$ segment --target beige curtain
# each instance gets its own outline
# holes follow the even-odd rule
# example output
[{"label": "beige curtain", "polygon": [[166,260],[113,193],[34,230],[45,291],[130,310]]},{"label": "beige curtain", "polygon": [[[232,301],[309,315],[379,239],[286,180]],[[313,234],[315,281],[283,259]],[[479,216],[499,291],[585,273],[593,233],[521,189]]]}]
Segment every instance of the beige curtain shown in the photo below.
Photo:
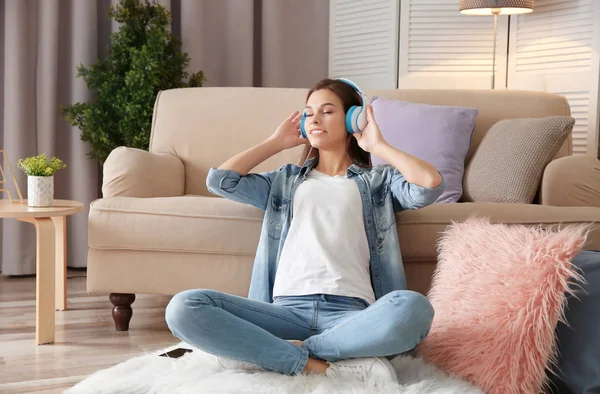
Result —
[{"label": "beige curtain", "polygon": [[[88,145],[80,140],[79,130],[72,128],[59,114],[58,107],[94,99],[81,78],[75,78],[77,64],[90,65],[106,55],[111,33],[119,28],[117,24],[106,19],[110,4],[118,0],[0,0],[0,109],[0,145],[8,154],[22,192],[26,195],[26,176],[16,166],[17,159],[44,153],[62,158],[69,167],[55,175],[55,198],[80,200],[86,207],[84,211],[68,218],[67,261],[70,267],[85,267],[87,258],[87,218],[90,202],[101,196],[101,170],[98,164],[86,156]],[[208,78],[205,86],[309,87],[328,73],[328,20],[329,2],[325,0],[160,0],[173,14],[172,33],[181,37],[184,50],[191,56],[189,71],[203,70]],[[4,275],[35,274],[35,232],[30,224],[4,219],[0,228],[1,261],[0,270]],[[14,187],[9,186],[15,196]]]},{"label": "beige curtain", "polygon": [[192,70],[203,69],[208,79],[206,86],[255,86],[278,87],[310,87],[319,79],[327,76],[328,64],[328,48],[329,0],[257,0],[253,1],[235,0],[171,0],[173,15],[180,15],[180,19],[174,21],[173,32],[181,35],[183,46],[191,58],[190,66]]}]

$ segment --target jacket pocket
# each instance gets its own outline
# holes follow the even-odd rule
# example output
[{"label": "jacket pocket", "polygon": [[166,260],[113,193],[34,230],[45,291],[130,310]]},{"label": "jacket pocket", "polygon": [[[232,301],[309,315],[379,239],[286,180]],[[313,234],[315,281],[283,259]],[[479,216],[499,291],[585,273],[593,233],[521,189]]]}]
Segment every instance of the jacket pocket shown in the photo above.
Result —
[{"label": "jacket pocket", "polygon": [[278,195],[273,195],[270,202],[268,215],[269,219],[268,226],[268,234],[270,238],[276,239],[280,239],[282,233],[284,221],[285,221],[289,205],[289,201],[290,200]]},{"label": "jacket pocket", "polygon": [[393,203],[390,186],[388,183],[384,183],[372,192],[371,195],[376,229],[380,232],[385,232],[393,225],[395,225],[395,216],[393,207]]},{"label": "jacket pocket", "polygon": [[372,191],[371,196],[372,202],[374,206],[379,207],[384,206],[387,200],[391,202],[390,184],[384,183],[376,189]]}]

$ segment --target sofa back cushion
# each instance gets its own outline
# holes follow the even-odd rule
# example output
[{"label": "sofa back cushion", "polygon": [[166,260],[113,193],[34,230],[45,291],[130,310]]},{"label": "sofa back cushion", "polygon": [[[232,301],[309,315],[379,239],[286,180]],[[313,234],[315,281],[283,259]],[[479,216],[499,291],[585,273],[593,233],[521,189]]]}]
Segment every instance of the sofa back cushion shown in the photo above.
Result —
[{"label": "sofa back cushion", "polygon": [[[304,107],[307,89],[236,87],[203,87],[167,90],[160,93],[155,103],[150,148],[150,152],[162,152],[174,154],[184,162],[186,174],[185,194],[212,195],[206,190],[205,180],[210,167],[216,167],[234,155],[266,139],[289,113]],[[569,107],[565,99],[557,95],[539,92],[470,90],[395,90],[366,90],[367,96],[379,96],[401,100],[437,105],[459,106],[477,108],[479,112],[466,161],[468,162],[488,129],[499,120],[526,117],[544,117],[556,115],[570,115]],[[254,168],[254,172],[273,170],[286,163],[298,163],[303,147],[299,146],[276,155]],[[567,139],[555,157],[571,155],[571,138]]]},{"label": "sofa back cushion", "polygon": [[[168,152],[177,156],[183,161],[185,168],[185,194],[213,196],[208,192],[205,182],[210,167],[217,167],[236,154],[268,138],[285,118],[294,111],[303,109],[307,90],[301,89],[256,88],[238,87],[203,87],[168,90],[161,92],[157,98],[154,111],[150,148],[151,152]],[[255,168],[253,172],[273,170],[286,163],[299,161],[303,146],[279,153]]]}]

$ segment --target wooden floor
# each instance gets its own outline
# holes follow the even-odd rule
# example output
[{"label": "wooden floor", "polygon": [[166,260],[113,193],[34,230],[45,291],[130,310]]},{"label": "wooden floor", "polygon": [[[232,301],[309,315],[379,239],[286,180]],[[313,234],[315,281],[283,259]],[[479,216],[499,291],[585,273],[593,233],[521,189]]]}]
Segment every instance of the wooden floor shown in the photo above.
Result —
[{"label": "wooden floor", "polygon": [[115,365],[141,353],[166,347],[179,342],[169,331],[164,320],[164,310],[170,298],[166,296],[138,295],[133,305],[134,314],[128,332],[116,332],[111,315],[112,306],[107,295],[91,296],[86,293],[85,270],[69,270],[67,311],[56,311],[56,339],[53,345],[35,345],[35,277],[8,277],[0,274],[0,393],[61,393],[94,372]]}]

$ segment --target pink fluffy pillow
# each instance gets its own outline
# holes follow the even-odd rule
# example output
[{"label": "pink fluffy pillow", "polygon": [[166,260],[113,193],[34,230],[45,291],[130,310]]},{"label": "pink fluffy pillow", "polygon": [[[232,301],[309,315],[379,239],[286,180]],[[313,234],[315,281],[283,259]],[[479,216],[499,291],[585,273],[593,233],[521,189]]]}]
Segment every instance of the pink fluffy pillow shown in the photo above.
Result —
[{"label": "pink fluffy pillow", "polygon": [[562,319],[567,293],[573,293],[569,286],[582,279],[570,261],[584,245],[589,227],[581,225],[571,225],[555,230],[517,225],[491,224],[489,219],[472,218],[460,223],[453,223],[444,233],[438,246],[438,264],[428,296],[436,312],[429,336],[418,348],[419,356],[449,372],[454,373],[478,385],[488,393],[537,393],[547,384],[545,369],[556,361],[555,326]]}]

